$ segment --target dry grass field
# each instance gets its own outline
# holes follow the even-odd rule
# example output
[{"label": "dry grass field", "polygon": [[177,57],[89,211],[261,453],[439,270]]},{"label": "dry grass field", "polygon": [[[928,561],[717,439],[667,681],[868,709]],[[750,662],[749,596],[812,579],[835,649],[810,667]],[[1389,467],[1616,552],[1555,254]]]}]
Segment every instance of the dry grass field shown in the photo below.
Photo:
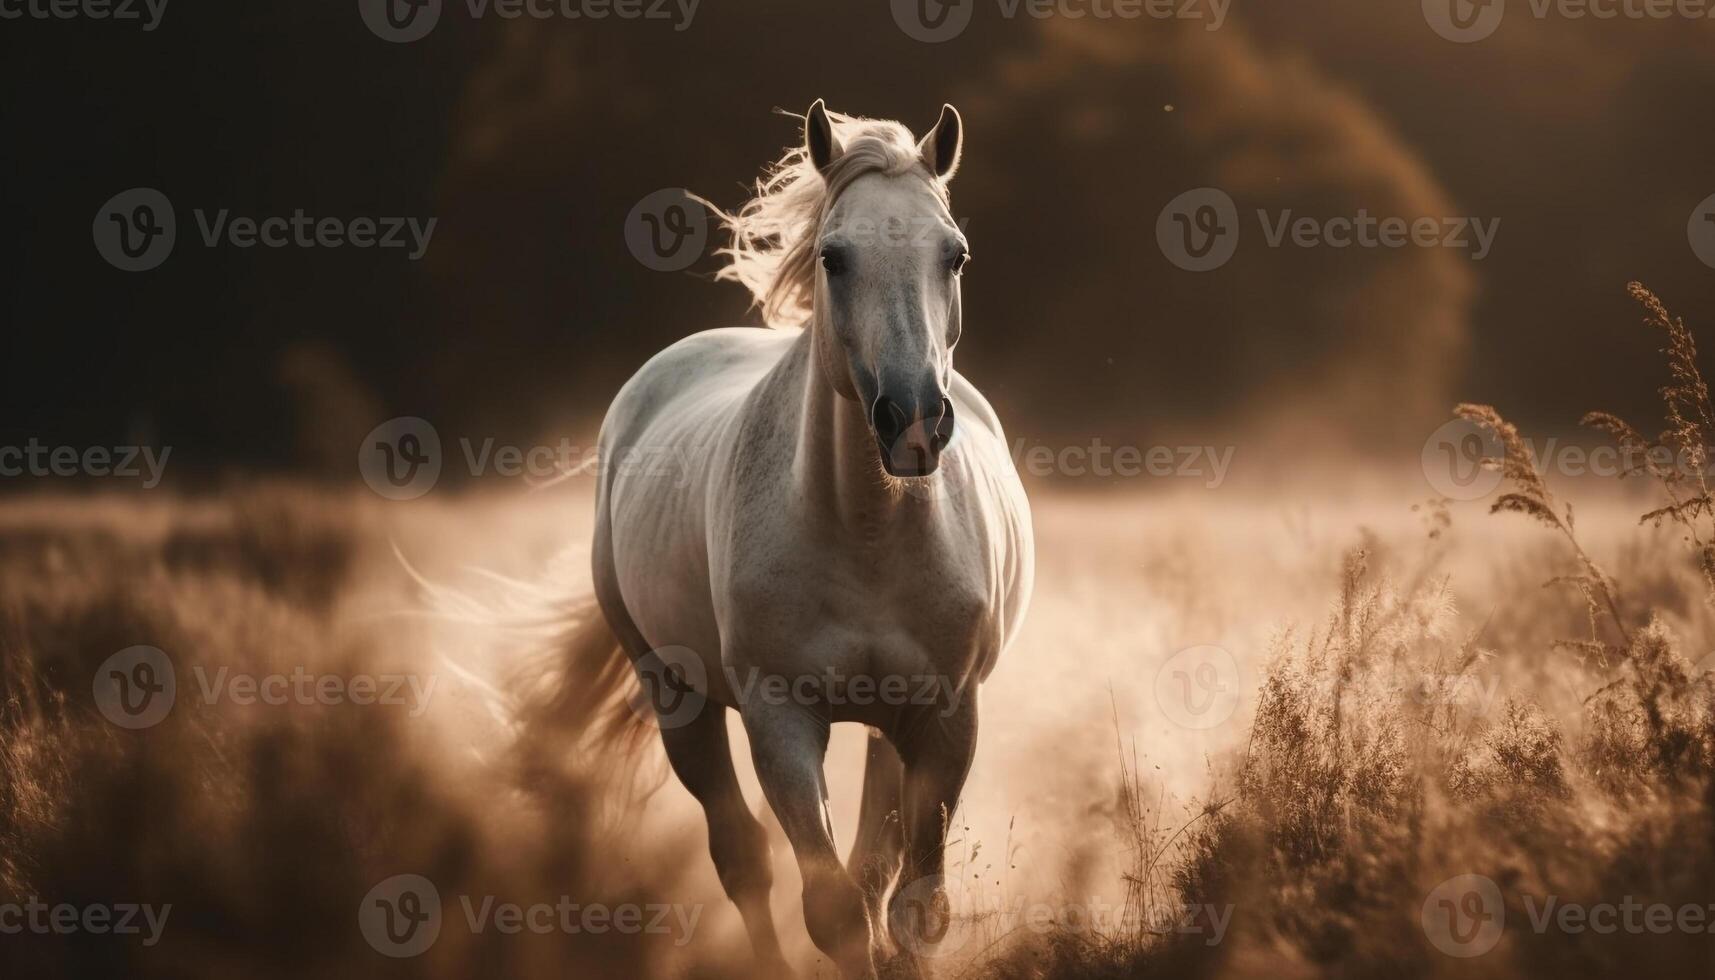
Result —
[{"label": "dry grass field", "polygon": [[[1318,494],[1246,486],[1089,492],[1033,487],[1041,562],[1028,629],[984,690],[985,733],[948,852],[956,917],[928,964],[942,977],[1703,975],[1715,965],[1708,883],[1715,880],[1710,592],[1697,547],[1712,536],[1693,481],[1675,484],[1686,509],[1640,525],[1638,515],[1666,501],[1654,480],[1533,484],[1527,469],[1482,501],[1433,501],[1413,459],[1324,467]],[[578,556],[590,522],[588,487],[575,481],[544,491],[508,487],[394,503],[360,490],[267,483],[191,498],[154,494],[10,498],[0,505],[0,902],[171,906],[156,935],[109,936],[82,929],[0,936],[2,975],[172,977],[747,976],[748,946],[707,858],[701,813],[676,781],[635,798],[589,765],[522,780],[508,750],[510,726],[487,689],[520,669],[508,630],[431,615],[424,582],[476,596]],[[377,885],[403,873],[429,878],[441,898],[438,937],[419,957],[391,958],[367,938],[361,915]],[[115,654],[143,644],[165,653],[177,682],[171,712],[135,731],[105,718],[93,695]],[[638,923],[506,931],[494,909],[563,904],[637,907]],[[776,922],[805,974],[833,976],[803,932],[790,853],[774,825]],[[837,728],[830,756],[836,829],[851,840],[865,734]],[[1697,427],[1701,381],[1679,374],[1684,423]],[[302,675],[312,695],[275,697]],[[663,763],[651,746],[644,786]]]}]

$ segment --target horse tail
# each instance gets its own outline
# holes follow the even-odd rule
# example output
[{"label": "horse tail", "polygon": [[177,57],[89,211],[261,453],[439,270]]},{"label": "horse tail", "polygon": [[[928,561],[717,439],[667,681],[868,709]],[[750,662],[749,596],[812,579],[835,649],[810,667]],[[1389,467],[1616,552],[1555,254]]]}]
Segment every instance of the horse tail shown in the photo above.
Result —
[{"label": "horse tail", "polygon": [[579,594],[563,602],[555,615],[550,632],[536,654],[524,660],[512,677],[513,713],[517,728],[516,747],[528,772],[561,766],[568,752],[579,769],[617,771],[642,751],[653,729],[648,701],[644,700],[634,669],[592,594]]},{"label": "horse tail", "polygon": [[626,772],[647,743],[652,716],[630,663],[592,593],[581,583],[579,554],[570,552],[560,555],[540,578],[531,582],[482,571],[477,572],[496,587],[479,596],[426,580],[399,554],[399,560],[425,593],[434,618],[476,626],[503,641],[497,657],[499,680],[490,680],[443,653],[443,664],[482,694],[492,715],[512,734],[510,752],[526,785],[539,785],[551,777],[616,775]]}]

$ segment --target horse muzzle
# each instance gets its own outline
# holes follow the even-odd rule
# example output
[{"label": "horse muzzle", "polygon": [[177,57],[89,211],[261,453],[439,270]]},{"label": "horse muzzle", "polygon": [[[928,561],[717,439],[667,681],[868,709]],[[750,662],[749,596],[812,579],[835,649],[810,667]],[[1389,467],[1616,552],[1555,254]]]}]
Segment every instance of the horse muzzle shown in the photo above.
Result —
[{"label": "horse muzzle", "polygon": [[933,397],[902,402],[883,394],[876,398],[869,416],[883,466],[887,473],[896,477],[921,477],[933,474],[938,467],[940,454],[952,438],[955,422],[953,405],[949,397],[936,392]]}]

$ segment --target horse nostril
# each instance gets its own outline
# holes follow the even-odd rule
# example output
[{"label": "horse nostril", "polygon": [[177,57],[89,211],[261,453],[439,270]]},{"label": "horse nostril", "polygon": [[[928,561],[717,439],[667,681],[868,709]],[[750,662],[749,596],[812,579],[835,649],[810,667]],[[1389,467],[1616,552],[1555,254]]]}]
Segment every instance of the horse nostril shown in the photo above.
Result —
[{"label": "horse nostril", "polygon": [[941,405],[941,413],[933,427],[934,448],[937,453],[948,444],[953,434],[955,422],[954,406],[950,398],[943,397]]},{"label": "horse nostril", "polygon": [[890,446],[897,441],[909,425],[909,417],[899,405],[886,395],[882,395],[877,398],[872,411],[872,423],[879,438]]}]

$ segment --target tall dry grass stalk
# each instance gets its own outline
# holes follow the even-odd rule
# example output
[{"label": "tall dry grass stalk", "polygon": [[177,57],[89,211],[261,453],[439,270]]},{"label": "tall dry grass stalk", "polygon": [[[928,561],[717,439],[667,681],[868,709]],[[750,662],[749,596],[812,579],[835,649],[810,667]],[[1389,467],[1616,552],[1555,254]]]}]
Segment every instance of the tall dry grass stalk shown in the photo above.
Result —
[{"label": "tall dry grass stalk", "polygon": [[[1499,471],[1510,491],[1499,496],[1491,507],[1491,513],[1518,512],[1559,533],[1570,546],[1579,565],[1579,572],[1554,577],[1549,584],[1566,584],[1575,587],[1584,597],[1589,615],[1590,637],[1580,640],[1559,640],[1557,644],[1593,656],[1604,665],[1612,655],[1623,656],[1631,641],[1615,583],[1588,554],[1577,538],[1574,509],[1569,501],[1562,509],[1542,478],[1534,453],[1517,429],[1490,406],[1465,403],[1457,406],[1454,415],[1490,432],[1502,447],[1502,456],[1483,459],[1484,467]],[[1617,646],[1603,640],[1601,622],[1605,615],[1621,641]]]},{"label": "tall dry grass stalk", "polygon": [[1659,390],[1664,402],[1667,427],[1654,442],[1646,439],[1636,428],[1611,413],[1597,411],[1585,415],[1581,423],[1611,434],[1631,462],[1626,473],[1641,472],[1657,480],[1668,499],[1668,504],[1641,515],[1640,522],[1659,526],[1665,520],[1683,527],[1707,589],[1706,600],[1715,604],[1715,502],[1709,482],[1709,447],[1715,434],[1715,406],[1697,363],[1696,340],[1681,318],[1672,316],[1658,297],[1639,282],[1631,282],[1627,291],[1645,310],[1644,324],[1666,335],[1665,353],[1671,380]]},{"label": "tall dry grass stalk", "polygon": [[[1569,548],[1576,567],[1548,579],[1577,586],[1589,612],[1590,638],[1549,644],[1574,649],[1614,676],[1587,675],[1594,693],[1555,712],[1539,703],[1534,678],[1582,669],[1516,646],[1501,657],[1483,643],[1483,629],[1461,632],[1449,577],[1438,568],[1450,519],[1444,506],[1432,505],[1421,566],[1380,574],[1362,548],[1346,555],[1329,617],[1317,630],[1280,632],[1257,701],[1250,736],[1221,801],[1170,836],[1152,821],[1132,767],[1122,762],[1120,784],[1133,831],[1125,836],[1138,868],[1127,882],[1146,895],[1167,870],[1179,899],[1190,906],[1233,908],[1231,932],[1217,948],[1185,935],[1110,946],[1062,943],[999,964],[996,977],[1403,976],[1548,976],[1677,975],[1709,968],[1707,934],[1606,934],[1530,928],[1532,904],[1546,898],[1587,907],[1624,901],[1707,906],[1715,869],[1715,682],[1692,668],[1660,610],[1633,609],[1579,538],[1573,507],[1552,495],[1523,436],[1492,407],[1466,404],[1455,412],[1493,434],[1505,452],[1492,462],[1506,483],[1491,510],[1521,513],[1554,532]],[[1715,508],[1704,473],[1715,418],[1690,331],[1642,286],[1631,285],[1649,324],[1668,336],[1667,430],[1653,443],[1611,415],[1592,413],[1585,422],[1612,433],[1668,494],[1669,504],[1644,515],[1643,522],[1681,525],[1696,556],[1697,573],[1666,574],[1667,597],[1715,591]],[[1507,928],[1502,943],[1476,961],[1446,955],[1421,923],[1427,899],[1439,884],[1464,873],[1487,876],[1501,891]],[[1487,597],[1503,609],[1514,597]]]}]

